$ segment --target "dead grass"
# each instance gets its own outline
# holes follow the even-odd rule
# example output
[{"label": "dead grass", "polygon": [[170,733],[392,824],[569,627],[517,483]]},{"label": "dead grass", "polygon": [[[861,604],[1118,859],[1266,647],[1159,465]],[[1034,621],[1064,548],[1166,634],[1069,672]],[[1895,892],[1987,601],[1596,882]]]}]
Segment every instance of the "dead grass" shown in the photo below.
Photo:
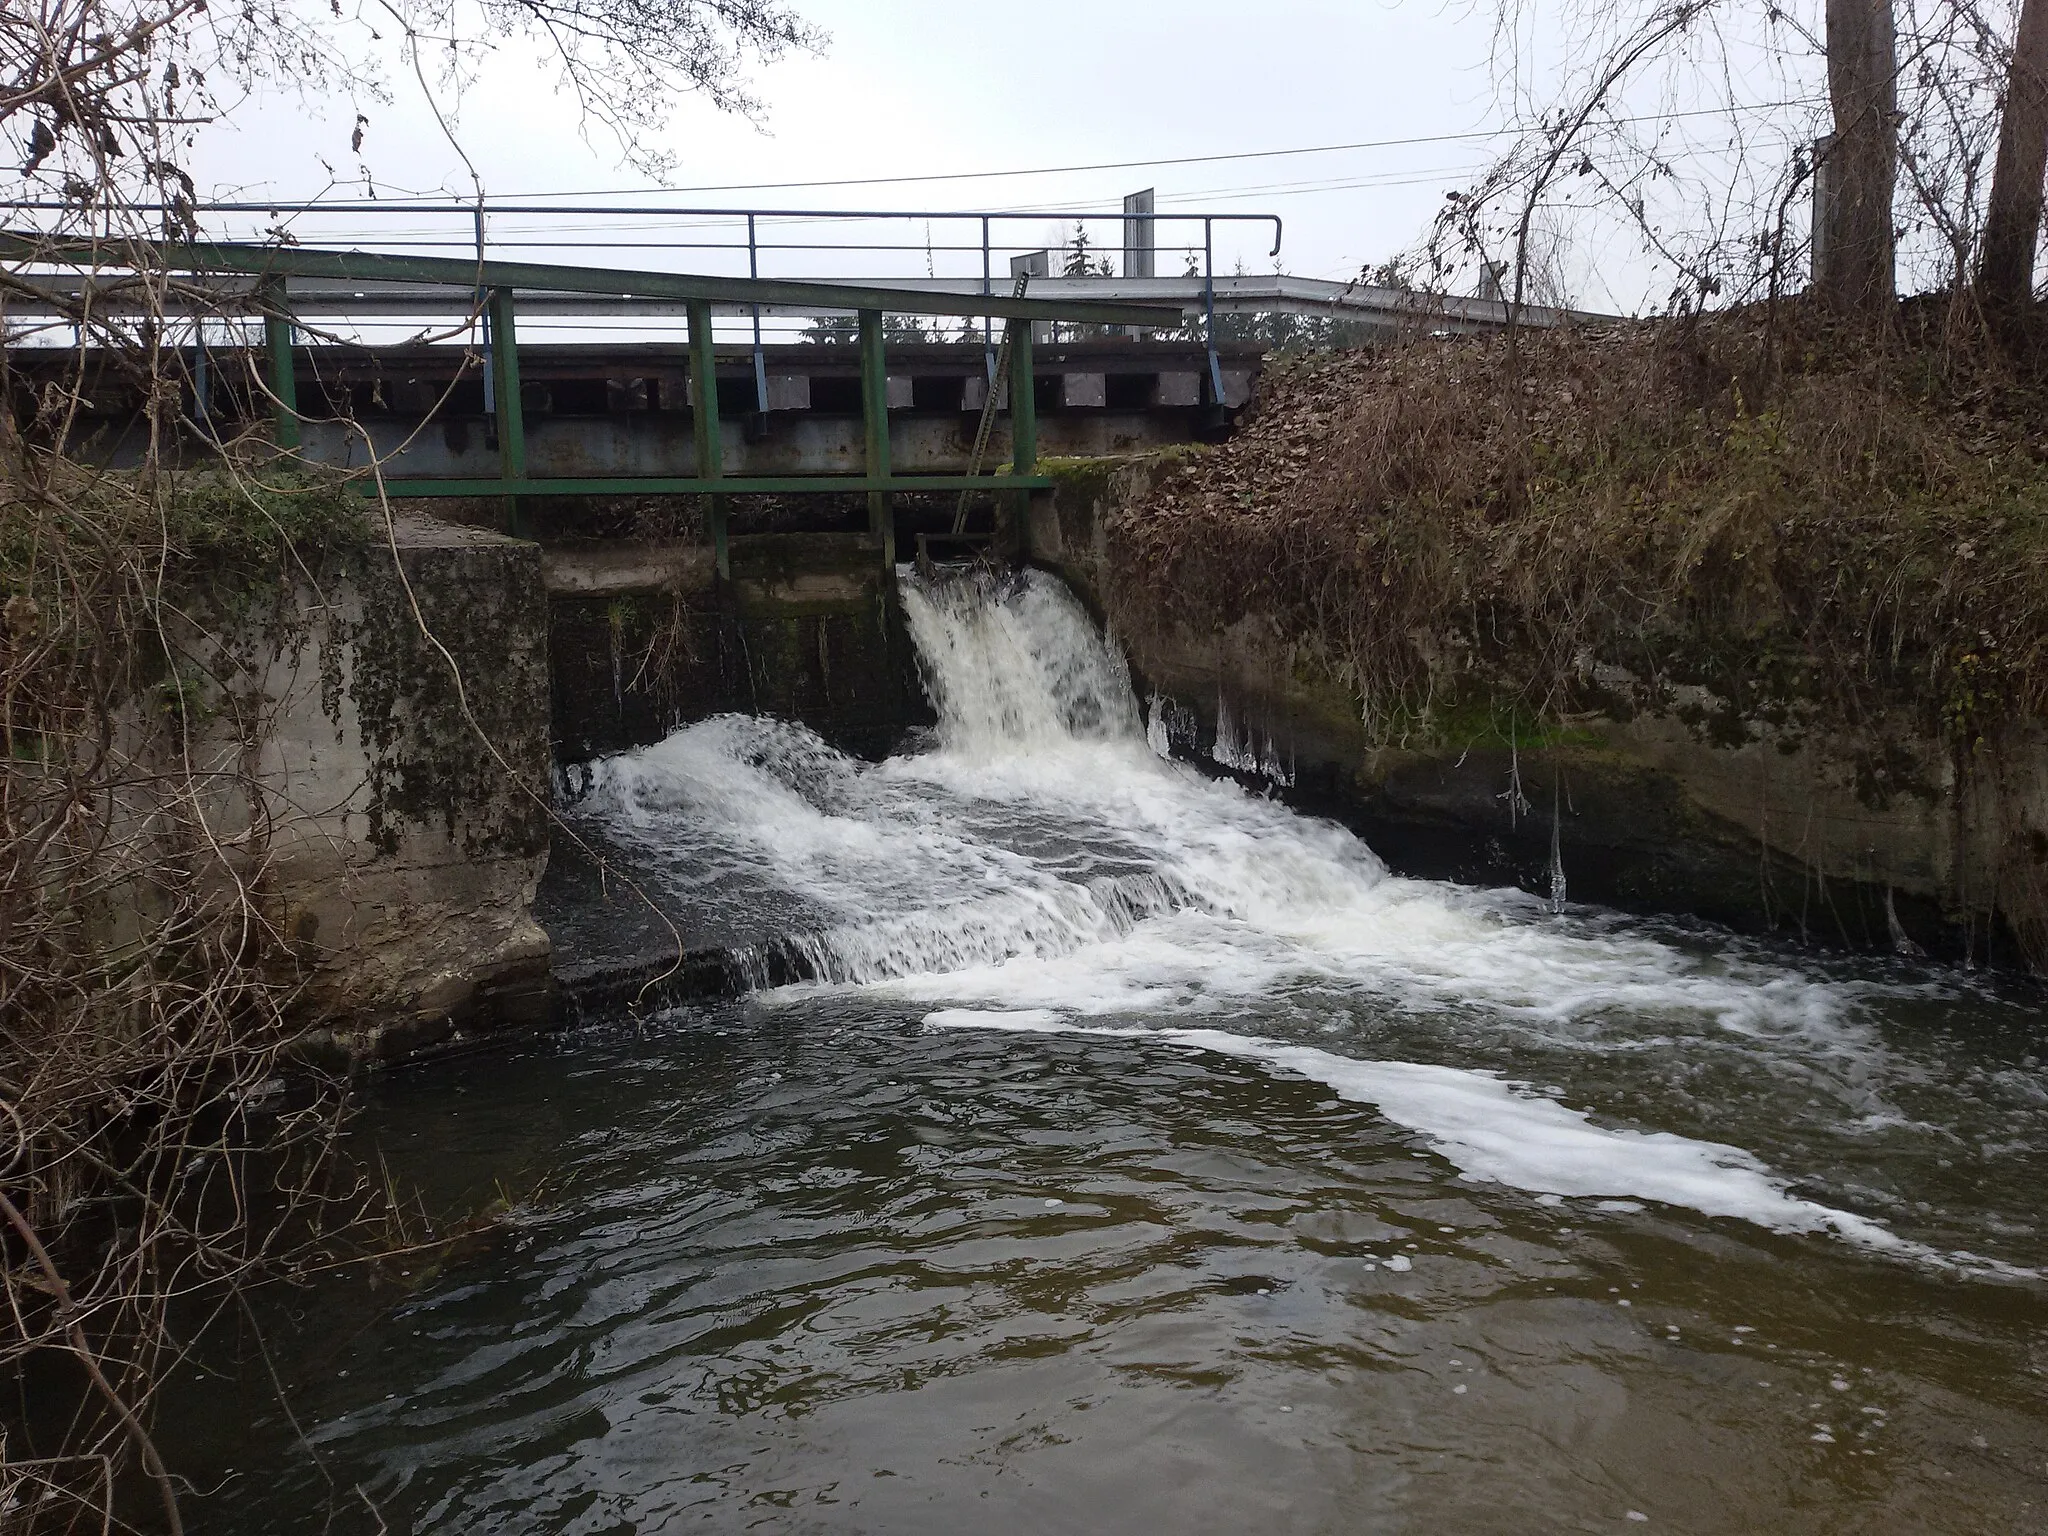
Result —
[{"label": "dead grass", "polygon": [[1661,685],[1704,682],[1749,714],[1803,705],[1850,724],[1877,702],[1919,710],[1928,726],[1967,746],[2001,714],[2042,712],[2048,692],[2048,395],[2006,373],[1908,345],[1858,348],[1785,312],[1520,338],[1517,356],[1496,336],[1270,365],[1257,413],[1230,443],[1165,475],[1148,495],[1113,512],[1109,533],[1120,589],[1158,607],[1123,623],[1169,618],[1208,628],[1261,612],[1358,694],[1369,724],[1412,724],[1477,691],[1543,718],[1585,705],[1595,658]]}]

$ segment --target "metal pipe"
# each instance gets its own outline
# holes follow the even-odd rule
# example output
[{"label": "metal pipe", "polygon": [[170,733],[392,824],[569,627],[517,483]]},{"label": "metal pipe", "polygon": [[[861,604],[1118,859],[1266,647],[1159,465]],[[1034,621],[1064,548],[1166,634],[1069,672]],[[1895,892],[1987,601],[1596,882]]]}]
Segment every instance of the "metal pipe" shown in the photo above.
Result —
[{"label": "metal pipe", "polygon": [[[1113,325],[1155,323],[1163,317],[1159,306],[1099,300],[1020,300],[927,290],[894,288],[887,283],[794,281],[492,261],[481,274],[487,286],[667,302],[701,300],[742,307],[756,303],[814,309],[829,313],[871,308],[911,314],[970,315],[990,310],[1007,318],[1064,319]],[[225,243],[186,248],[160,248],[155,261],[173,270],[258,278],[276,275],[345,282],[470,286],[478,275],[473,263],[442,257],[400,256],[377,252]],[[102,260],[98,247],[75,241],[55,242],[23,259],[94,267]],[[0,230],[0,260],[32,242],[22,235]]]},{"label": "metal pipe", "polygon": [[[1006,335],[1010,349],[1010,411],[1012,442],[1012,477],[1033,476],[1037,468],[1037,439],[1035,365],[1031,322],[1014,320],[1007,323]],[[1022,529],[1028,520],[1030,492],[1020,488],[1013,496],[1013,527]]]},{"label": "metal pipe", "polygon": [[[1123,212],[1059,211],[1005,212],[1001,211],[890,209],[765,209],[657,206],[624,208],[604,205],[572,205],[500,204],[493,212],[502,215],[564,215],[638,218],[653,217],[775,218],[837,220],[901,219],[936,220],[999,220],[1017,222],[1056,220],[1122,221]],[[478,213],[470,204],[358,202],[322,204],[297,210],[301,214],[370,214],[382,217],[410,214]],[[1275,240],[1268,256],[1278,256],[1284,232],[1282,217],[1268,213],[1154,213],[1155,222],[1225,222],[1270,223]],[[191,206],[194,213],[241,212],[278,213],[276,203],[210,202]],[[0,207],[22,211],[76,211],[73,204],[45,200],[0,202]],[[135,204],[137,212],[187,211],[168,204]]]},{"label": "metal pipe", "polygon": [[273,443],[280,451],[295,452],[301,445],[301,426],[297,410],[296,384],[293,351],[293,326],[289,317],[287,289],[283,279],[271,279],[263,287],[265,335],[269,357],[273,403]]},{"label": "metal pipe", "polygon": [[[891,491],[922,492],[1001,489],[1012,491],[1051,490],[1056,482],[1046,476],[1008,477],[894,473],[881,477],[847,474],[729,477],[711,480],[687,476],[642,476],[571,478],[541,477],[512,482],[482,478],[395,479],[382,482],[386,495],[411,499],[448,497],[473,498],[512,492],[521,496],[624,495],[656,494],[843,495]],[[379,490],[374,482],[356,481],[353,494],[375,496]]]},{"label": "metal pipe", "polygon": [[[866,475],[878,479],[887,479],[891,472],[884,325],[883,312],[871,308],[858,311],[860,368]],[[893,511],[890,495],[885,489],[868,492],[869,530],[881,543],[885,571],[892,570],[895,562]]]},{"label": "metal pipe", "polygon": [[195,317],[193,322],[194,344],[194,358],[192,378],[194,393],[194,420],[202,425],[210,419],[209,399],[210,389],[206,343],[203,318]]},{"label": "metal pipe", "polygon": [[[698,478],[711,482],[724,479],[719,416],[713,326],[710,303],[692,300],[688,309],[692,402],[692,421]],[[724,497],[714,494],[707,498],[706,513],[713,544],[716,572],[721,579],[731,578]]]},{"label": "metal pipe", "polygon": [[[496,375],[497,433],[501,480],[515,482],[527,478],[522,394],[519,367],[513,290],[507,287],[493,287],[487,297],[495,343],[493,362]],[[515,536],[525,535],[524,510],[516,493],[505,495],[504,508],[507,532]]]},{"label": "metal pipe", "polygon": [[[991,400],[995,394],[997,361],[993,335],[993,316],[984,315],[984,345],[988,392]],[[981,217],[982,294],[985,298],[991,294],[991,267],[990,218],[985,215]]]},{"label": "metal pipe", "polygon": [[[735,241],[625,240],[592,240],[572,230],[557,234],[508,239],[501,236],[496,247],[503,250],[556,249],[570,244],[580,251],[720,251],[744,248]],[[857,252],[974,253],[980,251],[980,243],[919,242],[759,242],[762,250],[805,252]],[[428,250],[472,249],[469,238],[381,238],[376,241],[378,249]],[[1043,242],[1013,245],[997,245],[992,248],[1017,253],[1041,248]],[[1193,249],[1169,245],[1161,249]]]}]

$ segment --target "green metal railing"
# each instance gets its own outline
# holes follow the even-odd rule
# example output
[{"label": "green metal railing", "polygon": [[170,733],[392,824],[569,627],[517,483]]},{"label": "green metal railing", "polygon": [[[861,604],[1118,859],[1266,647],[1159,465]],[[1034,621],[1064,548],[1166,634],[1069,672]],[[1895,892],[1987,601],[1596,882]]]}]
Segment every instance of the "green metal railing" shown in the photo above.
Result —
[{"label": "green metal railing", "polygon": [[[1085,228],[1107,223],[1123,226],[1125,277],[1150,276],[1157,227],[1199,228],[1199,241],[1168,247],[1200,262],[1203,335],[1212,400],[1221,400],[1222,382],[1216,335],[1215,227],[1271,226],[1270,258],[1280,255],[1283,221],[1271,213],[1154,210],[1035,209],[1028,212],[916,209],[811,209],[514,202],[493,204],[428,199],[340,200],[282,208],[273,203],[241,201],[133,205],[133,213],[177,219],[259,217],[269,228],[335,218],[358,221],[374,244],[473,250],[477,262],[487,260],[488,220],[511,220],[514,228],[491,241],[499,251],[516,246],[580,247],[592,241],[611,247],[745,253],[749,278],[757,278],[763,252],[832,252],[853,256],[880,251],[920,252],[979,253],[980,293],[994,292],[995,253],[1023,254],[1030,246],[996,245],[997,224]],[[792,223],[840,228],[906,220],[924,226],[924,240],[914,244],[777,239],[772,225]],[[15,217],[68,219],[78,210],[64,201],[26,199],[0,202]],[[754,305],[752,332],[756,409],[767,410],[761,309]],[[978,243],[934,242],[931,226],[956,227],[978,226]],[[713,228],[684,231],[709,238],[679,239],[663,227],[677,220],[711,221]],[[995,337],[985,322],[984,343],[991,385],[997,360]],[[460,220],[463,233],[430,230],[438,219]],[[735,235],[717,239],[713,230],[721,223],[735,225]],[[518,229],[536,218],[546,219],[553,230]],[[634,226],[632,239],[621,242],[604,236]],[[1144,272],[1131,271],[1131,260],[1143,251]],[[580,228],[562,230],[564,218],[579,221]],[[760,228],[764,220],[772,226],[765,239]]]},{"label": "green metal railing", "polygon": [[[489,333],[488,378],[500,469],[498,478],[388,478],[383,493],[402,498],[503,497],[508,531],[530,531],[523,500],[536,497],[684,494],[705,496],[719,574],[730,575],[724,498],[739,494],[865,494],[871,530],[891,566],[895,558],[891,496],[897,492],[997,489],[1023,496],[1052,484],[1038,473],[1031,328],[1032,321],[1164,328],[1178,322],[1178,309],[1134,303],[992,294],[956,295],[870,285],[728,277],[261,246],[191,244],[162,247],[151,254],[153,270],[254,278],[246,294],[227,296],[264,322],[275,444],[293,452],[303,444],[288,278],[296,277],[457,286],[480,295],[478,306]],[[682,301],[687,315],[696,470],[695,476],[534,477],[528,474],[514,290],[526,291]],[[784,305],[858,315],[864,469],[860,475],[726,476],[718,422],[712,305]],[[1009,335],[1012,456],[1006,475],[897,475],[891,468],[883,320],[886,312],[1002,319]],[[0,233],[0,260],[99,267],[106,253],[87,245]]]}]

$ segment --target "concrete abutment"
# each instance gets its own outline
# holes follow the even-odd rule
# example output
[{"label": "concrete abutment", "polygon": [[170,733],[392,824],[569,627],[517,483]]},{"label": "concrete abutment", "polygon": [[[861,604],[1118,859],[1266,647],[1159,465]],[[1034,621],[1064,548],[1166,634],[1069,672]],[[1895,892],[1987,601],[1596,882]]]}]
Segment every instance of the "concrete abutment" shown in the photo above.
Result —
[{"label": "concrete abutment", "polygon": [[1133,589],[1120,575],[1108,531],[1113,508],[1141,506],[1162,465],[1141,459],[1075,467],[1031,510],[1022,556],[1066,579],[1123,643],[1161,745],[1352,826],[1400,873],[1550,893],[1556,846],[1570,897],[1646,914],[1702,918],[1748,933],[1774,933],[1823,944],[2040,967],[2048,850],[2048,830],[2048,731],[2037,721],[2012,722],[1962,758],[1925,725],[1929,712],[1903,699],[1845,729],[1817,705],[1778,720],[1744,719],[1708,689],[1656,685],[1598,661],[1596,694],[1611,706],[1540,724],[1509,699],[1468,701],[1392,743],[1369,732],[1358,695],[1270,614],[1199,628],[1174,619],[1160,594]]},{"label": "concrete abutment", "polygon": [[[311,980],[306,996],[350,1053],[384,1060],[506,1027],[538,1027],[561,1014],[560,977],[533,911],[550,855],[549,795],[575,792],[575,764],[661,739],[679,726],[729,711],[801,721],[843,751],[878,759],[933,720],[880,546],[865,532],[736,535],[726,582],[696,538],[556,538],[543,546],[414,518],[401,522],[398,568],[385,548],[369,550],[264,678],[278,717],[264,763],[279,804],[297,808],[271,862],[275,891]],[[1144,462],[1073,464],[1005,530],[1011,553],[1062,575],[1118,634],[1160,746],[1355,827],[1399,872],[1550,893],[1556,847],[1571,898],[1836,944],[2023,963],[2039,944],[2024,914],[2039,907],[2048,829],[2048,730],[2020,721],[1961,762],[1903,706],[1848,732],[1820,717],[1738,721],[1706,690],[1652,690],[1610,666],[1599,673],[1613,708],[1543,725],[1478,707],[1393,744],[1369,734],[1356,697],[1265,615],[1201,630],[1167,619],[1157,595],[1122,588],[1107,529],[1112,507],[1146,494],[1152,469]],[[413,601],[464,674],[466,699],[412,617]],[[717,967],[701,957],[680,976],[692,990],[719,987]],[[563,849],[562,888],[587,886]],[[608,997],[601,976],[570,984]]]},{"label": "concrete abutment", "polygon": [[[315,1034],[352,1059],[390,1059],[492,1030],[533,1025],[546,1017],[550,946],[531,909],[549,852],[546,625],[539,549],[530,544],[422,518],[400,517],[389,542],[370,542],[286,598],[297,619],[226,637],[266,715],[254,762],[268,831],[260,890],[303,978],[297,1005]],[[243,752],[240,740],[220,739],[215,752]]]}]

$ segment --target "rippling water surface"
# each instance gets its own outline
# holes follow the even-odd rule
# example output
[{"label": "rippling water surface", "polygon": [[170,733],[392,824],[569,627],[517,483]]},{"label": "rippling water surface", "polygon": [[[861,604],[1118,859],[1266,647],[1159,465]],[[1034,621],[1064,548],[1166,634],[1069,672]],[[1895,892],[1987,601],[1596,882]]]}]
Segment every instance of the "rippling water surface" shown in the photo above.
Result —
[{"label": "rippling water surface", "polygon": [[388,1079],[374,1088],[359,1135],[444,1209],[506,1188],[523,1206],[491,1242],[373,1292],[337,1285],[276,1308],[266,1330],[301,1439],[257,1368],[187,1390],[171,1427],[194,1474],[219,1480],[206,1529],[492,1531],[1582,1530],[1650,1526],[1682,1531],[2048,1530],[2041,1194],[2048,1171],[2048,1091],[2037,1002],[1951,974],[1797,957],[1704,932],[1391,876],[1350,834],[1156,756],[1119,661],[1056,582],[909,584],[905,600],[941,719],[937,739],[880,766],[848,761],[798,727],[732,716],[596,766],[575,813],[631,861],[684,927],[715,935],[753,975],[798,983]]}]

